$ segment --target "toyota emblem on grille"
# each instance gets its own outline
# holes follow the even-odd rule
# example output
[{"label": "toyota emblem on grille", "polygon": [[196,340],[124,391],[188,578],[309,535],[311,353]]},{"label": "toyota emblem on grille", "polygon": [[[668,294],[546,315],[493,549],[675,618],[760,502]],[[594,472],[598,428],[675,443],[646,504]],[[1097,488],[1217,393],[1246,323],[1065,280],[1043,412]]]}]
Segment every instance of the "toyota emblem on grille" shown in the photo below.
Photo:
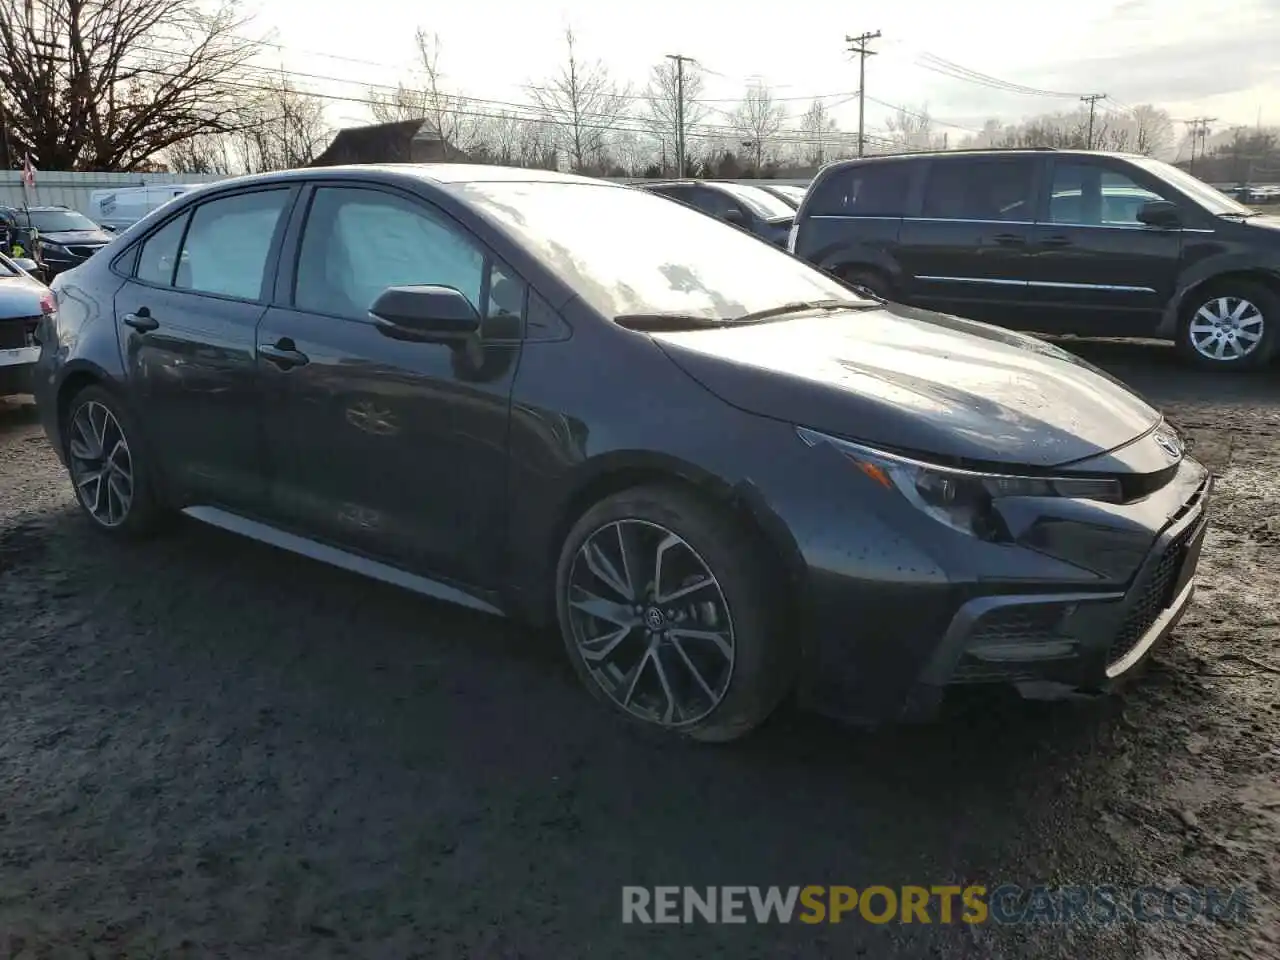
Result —
[{"label": "toyota emblem on grille", "polygon": [[1154,439],[1159,447],[1172,459],[1176,459],[1180,457],[1182,453],[1182,446],[1176,435],[1170,432],[1157,432]]}]

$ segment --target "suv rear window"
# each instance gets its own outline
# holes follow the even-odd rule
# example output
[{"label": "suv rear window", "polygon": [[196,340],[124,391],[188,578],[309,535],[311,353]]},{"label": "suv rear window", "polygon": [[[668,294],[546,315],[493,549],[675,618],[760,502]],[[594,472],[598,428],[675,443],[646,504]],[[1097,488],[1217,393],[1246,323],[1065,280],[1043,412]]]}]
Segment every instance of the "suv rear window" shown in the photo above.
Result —
[{"label": "suv rear window", "polygon": [[912,166],[906,163],[878,161],[850,166],[832,171],[815,186],[806,211],[808,215],[883,217],[904,217]]}]

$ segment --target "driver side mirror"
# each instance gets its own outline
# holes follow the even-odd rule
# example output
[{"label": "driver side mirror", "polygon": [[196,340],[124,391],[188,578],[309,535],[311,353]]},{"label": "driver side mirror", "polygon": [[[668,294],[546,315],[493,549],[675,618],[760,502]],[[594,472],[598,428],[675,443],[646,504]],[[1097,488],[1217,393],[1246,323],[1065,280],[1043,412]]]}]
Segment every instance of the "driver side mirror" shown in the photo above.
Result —
[{"label": "driver side mirror", "polygon": [[24,271],[30,274],[35,275],[40,272],[39,264],[33,259],[23,257],[12,259],[14,264]]},{"label": "driver side mirror", "polygon": [[478,312],[465,295],[455,288],[437,285],[408,285],[390,287],[380,294],[370,309],[380,331],[391,338],[425,342],[452,343],[464,340],[478,331],[481,325]]},{"label": "driver side mirror", "polygon": [[1172,202],[1164,200],[1153,200],[1142,205],[1137,212],[1136,219],[1141,223],[1151,226],[1166,228],[1177,227],[1181,225],[1181,218],[1177,205]]}]

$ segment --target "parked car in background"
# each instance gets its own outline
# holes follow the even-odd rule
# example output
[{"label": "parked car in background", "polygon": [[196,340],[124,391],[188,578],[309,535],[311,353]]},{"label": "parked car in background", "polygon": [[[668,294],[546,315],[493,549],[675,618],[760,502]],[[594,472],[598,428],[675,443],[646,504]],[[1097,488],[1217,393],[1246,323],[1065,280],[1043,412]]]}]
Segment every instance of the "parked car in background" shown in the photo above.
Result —
[{"label": "parked car in background", "polygon": [[62,272],[77,266],[110,242],[111,236],[82,214],[66,206],[37,206],[24,208],[7,207],[0,210],[0,216],[16,224],[18,229],[34,229],[37,238],[35,250],[27,251],[27,255],[37,260],[43,269],[46,281]]},{"label": "parked car in background", "polygon": [[642,181],[633,185],[683,203],[780,246],[784,245],[795,214],[795,209],[791,204],[769,191],[756,186],[723,181],[705,180],[679,180],[654,182]]},{"label": "parked car in background", "polygon": [[52,312],[54,300],[49,288],[32,276],[11,258],[0,254],[0,397],[18,393],[30,392],[32,371],[40,352],[36,337],[37,327],[41,318]]},{"label": "parked car in background", "polygon": [[118,247],[55,281],[58,309],[41,323],[35,386],[43,428],[66,465],[86,520],[113,537],[141,536],[167,509],[438,598],[557,626],[583,684],[620,715],[652,728],[712,741],[734,739],[761,722],[793,687],[808,706],[859,721],[929,715],[949,684],[1010,683],[1035,696],[1112,688],[1132,675],[1189,604],[1212,481],[1157,412],[1121,384],[1054,346],[995,327],[858,297],[824,273],[741,231],[641,190],[553,172],[473,165],[401,165],[297,170],[228,181],[157,211],[121,237]]},{"label": "parked car in background", "polygon": [[203,184],[154,184],[93,191],[90,195],[90,208],[93,219],[105,229],[111,232],[122,231],[164,204],[191,191],[199,188]]},{"label": "parked car in background", "polygon": [[1032,331],[1108,336],[1141,336],[1174,340],[1187,360],[1221,370],[1258,367],[1271,359],[1280,343],[1280,218],[1262,215],[1170,164],[1142,156],[1051,150],[987,150],[870,158],[835,163],[819,173],[799,211],[789,244],[794,253],[846,281],[893,300]]},{"label": "parked car in background", "polygon": [[761,182],[758,187],[777,196],[793,208],[798,208],[808,188],[789,184]]}]

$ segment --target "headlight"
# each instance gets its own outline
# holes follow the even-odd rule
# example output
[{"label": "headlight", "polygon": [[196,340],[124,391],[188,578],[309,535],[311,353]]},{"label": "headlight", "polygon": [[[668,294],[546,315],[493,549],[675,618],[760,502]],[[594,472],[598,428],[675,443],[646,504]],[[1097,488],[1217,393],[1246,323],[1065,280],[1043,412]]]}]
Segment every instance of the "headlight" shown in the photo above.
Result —
[{"label": "headlight", "polygon": [[918,509],[952,529],[986,540],[1001,539],[1003,524],[991,508],[994,500],[1010,497],[1059,497],[1116,503],[1123,499],[1120,481],[1112,478],[1037,477],[966,470],[932,464],[880,451],[798,426],[797,434],[807,445],[831,444],[863,473],[889,490],[896,490]]},{"label": "headlight", "polygon": [[61,245],[50,241],[41,240],[36,244],[41,251],[48,251],[56,253],[61,253],[65,252],[65,248]]}]

